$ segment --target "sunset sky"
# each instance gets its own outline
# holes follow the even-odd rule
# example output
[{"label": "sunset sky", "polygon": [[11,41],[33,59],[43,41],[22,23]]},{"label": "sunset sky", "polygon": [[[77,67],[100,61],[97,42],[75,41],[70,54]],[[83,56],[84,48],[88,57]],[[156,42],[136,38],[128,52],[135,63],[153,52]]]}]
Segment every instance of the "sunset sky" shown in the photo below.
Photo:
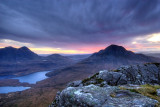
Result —
[{"label": "sunset sky", "polygon": [[25,46],[29,47],[33,51],[39,54],[63,53],[68,54],[86,54],[95,52],[106,47],[111,44],[123,45],[126,49],[131,50],[135,52],[153,52],[160,53],[160,0],[0,0],[0,48],[8,46],[18,47]]}]

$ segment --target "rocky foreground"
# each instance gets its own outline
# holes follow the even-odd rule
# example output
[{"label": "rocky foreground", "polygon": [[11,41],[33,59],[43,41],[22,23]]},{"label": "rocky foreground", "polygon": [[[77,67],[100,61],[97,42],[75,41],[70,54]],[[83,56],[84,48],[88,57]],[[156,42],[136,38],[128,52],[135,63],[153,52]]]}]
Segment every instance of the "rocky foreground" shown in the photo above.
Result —
[{"label": "rocky foreground", "polygon": [[58,92],[56,97],[55,99],[49,107],[155,107],[155,106],[159,107],[160,105],[160,63],[147,63],[149,64],[140,65],[128,66],[120,67],[119,69],[115,70],[103,70],[96,74],[82,81],[75,81],[68,84],[67,88],[66,88],[60,92]]}]

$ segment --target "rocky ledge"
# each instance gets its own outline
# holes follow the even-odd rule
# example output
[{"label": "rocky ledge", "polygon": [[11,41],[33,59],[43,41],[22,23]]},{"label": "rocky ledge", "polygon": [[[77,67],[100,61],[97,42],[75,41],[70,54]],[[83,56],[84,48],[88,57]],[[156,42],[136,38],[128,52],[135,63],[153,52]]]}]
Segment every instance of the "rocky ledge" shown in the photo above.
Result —
[{"label": "rocky ledge", "polygon": [[159,107],[160,105],[160,64],[158,63],[146,63],[148,64],[140,65],[128,66],[120,67],[119,69],[115,70],[103,70],[96,74],[82,81],[75,81],[68,84],[67,88],[66,88],[60,92],[58,92],[56,97],[55,99],[49,107],[155,107]]}]

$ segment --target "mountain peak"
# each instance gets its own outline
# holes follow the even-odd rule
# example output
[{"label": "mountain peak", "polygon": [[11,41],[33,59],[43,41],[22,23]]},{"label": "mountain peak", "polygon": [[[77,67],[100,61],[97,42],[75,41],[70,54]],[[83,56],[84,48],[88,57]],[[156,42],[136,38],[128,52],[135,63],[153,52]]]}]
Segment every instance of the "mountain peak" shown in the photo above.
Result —
[{"label": "mountain peak", "polygon": [[108,46],[104,51],[128,51],[122,46],[117,45],[111,44],[113,45]]},{"label": "mountain peak", "polygon": [[104,56],[108,55],[121,56],[128,54],[128,52],[131,53],[129,52],[131,51],[127,51],[124,47],[112,44],[112,45],[109,46],[103,50],[102,50],[95,54],[97,55]]},{"label": "mountain peak", "polygon": [[1,48],[2,49],[17,49],[11,46],[7,46],[9,47]]},{"label": "mountain peak", "polygon": [[58,57],[63,55],[57,54],[52,54],[48,56],[58,56]]},{"label": "mountain peak", "polygon": [[22,50],[30,50],[28,47],[24,46],[18,49]]},{"label": "mountain peak", "polygon": [[0,49],[0,62],[3,61],[15,61],[13,62],[24,60],[31,60],[39,58],[37,57],[39,56],[30,50],[30,49],[25,46],[24,46],[20,48],[8,47],[7,47]]}]

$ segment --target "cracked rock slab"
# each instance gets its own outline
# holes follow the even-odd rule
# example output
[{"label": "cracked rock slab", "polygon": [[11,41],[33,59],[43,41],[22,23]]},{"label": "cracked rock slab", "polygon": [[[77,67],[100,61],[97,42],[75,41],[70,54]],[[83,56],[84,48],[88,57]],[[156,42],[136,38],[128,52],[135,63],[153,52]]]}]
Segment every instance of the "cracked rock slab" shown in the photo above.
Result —
[{"label": "cracked rock slab", "polygon": [[158,104],[158,101],[152,99],[144,96],[140,94],[128,91],[129,90],[121,90],[117,87],[115,86],[101,87],[94,85],[87,85],[89,86],[79,87],[69,87],[65,89],[60,93],[56,103],[58,104],[55,104],[59,107],[154,107],[157,102]]}]

